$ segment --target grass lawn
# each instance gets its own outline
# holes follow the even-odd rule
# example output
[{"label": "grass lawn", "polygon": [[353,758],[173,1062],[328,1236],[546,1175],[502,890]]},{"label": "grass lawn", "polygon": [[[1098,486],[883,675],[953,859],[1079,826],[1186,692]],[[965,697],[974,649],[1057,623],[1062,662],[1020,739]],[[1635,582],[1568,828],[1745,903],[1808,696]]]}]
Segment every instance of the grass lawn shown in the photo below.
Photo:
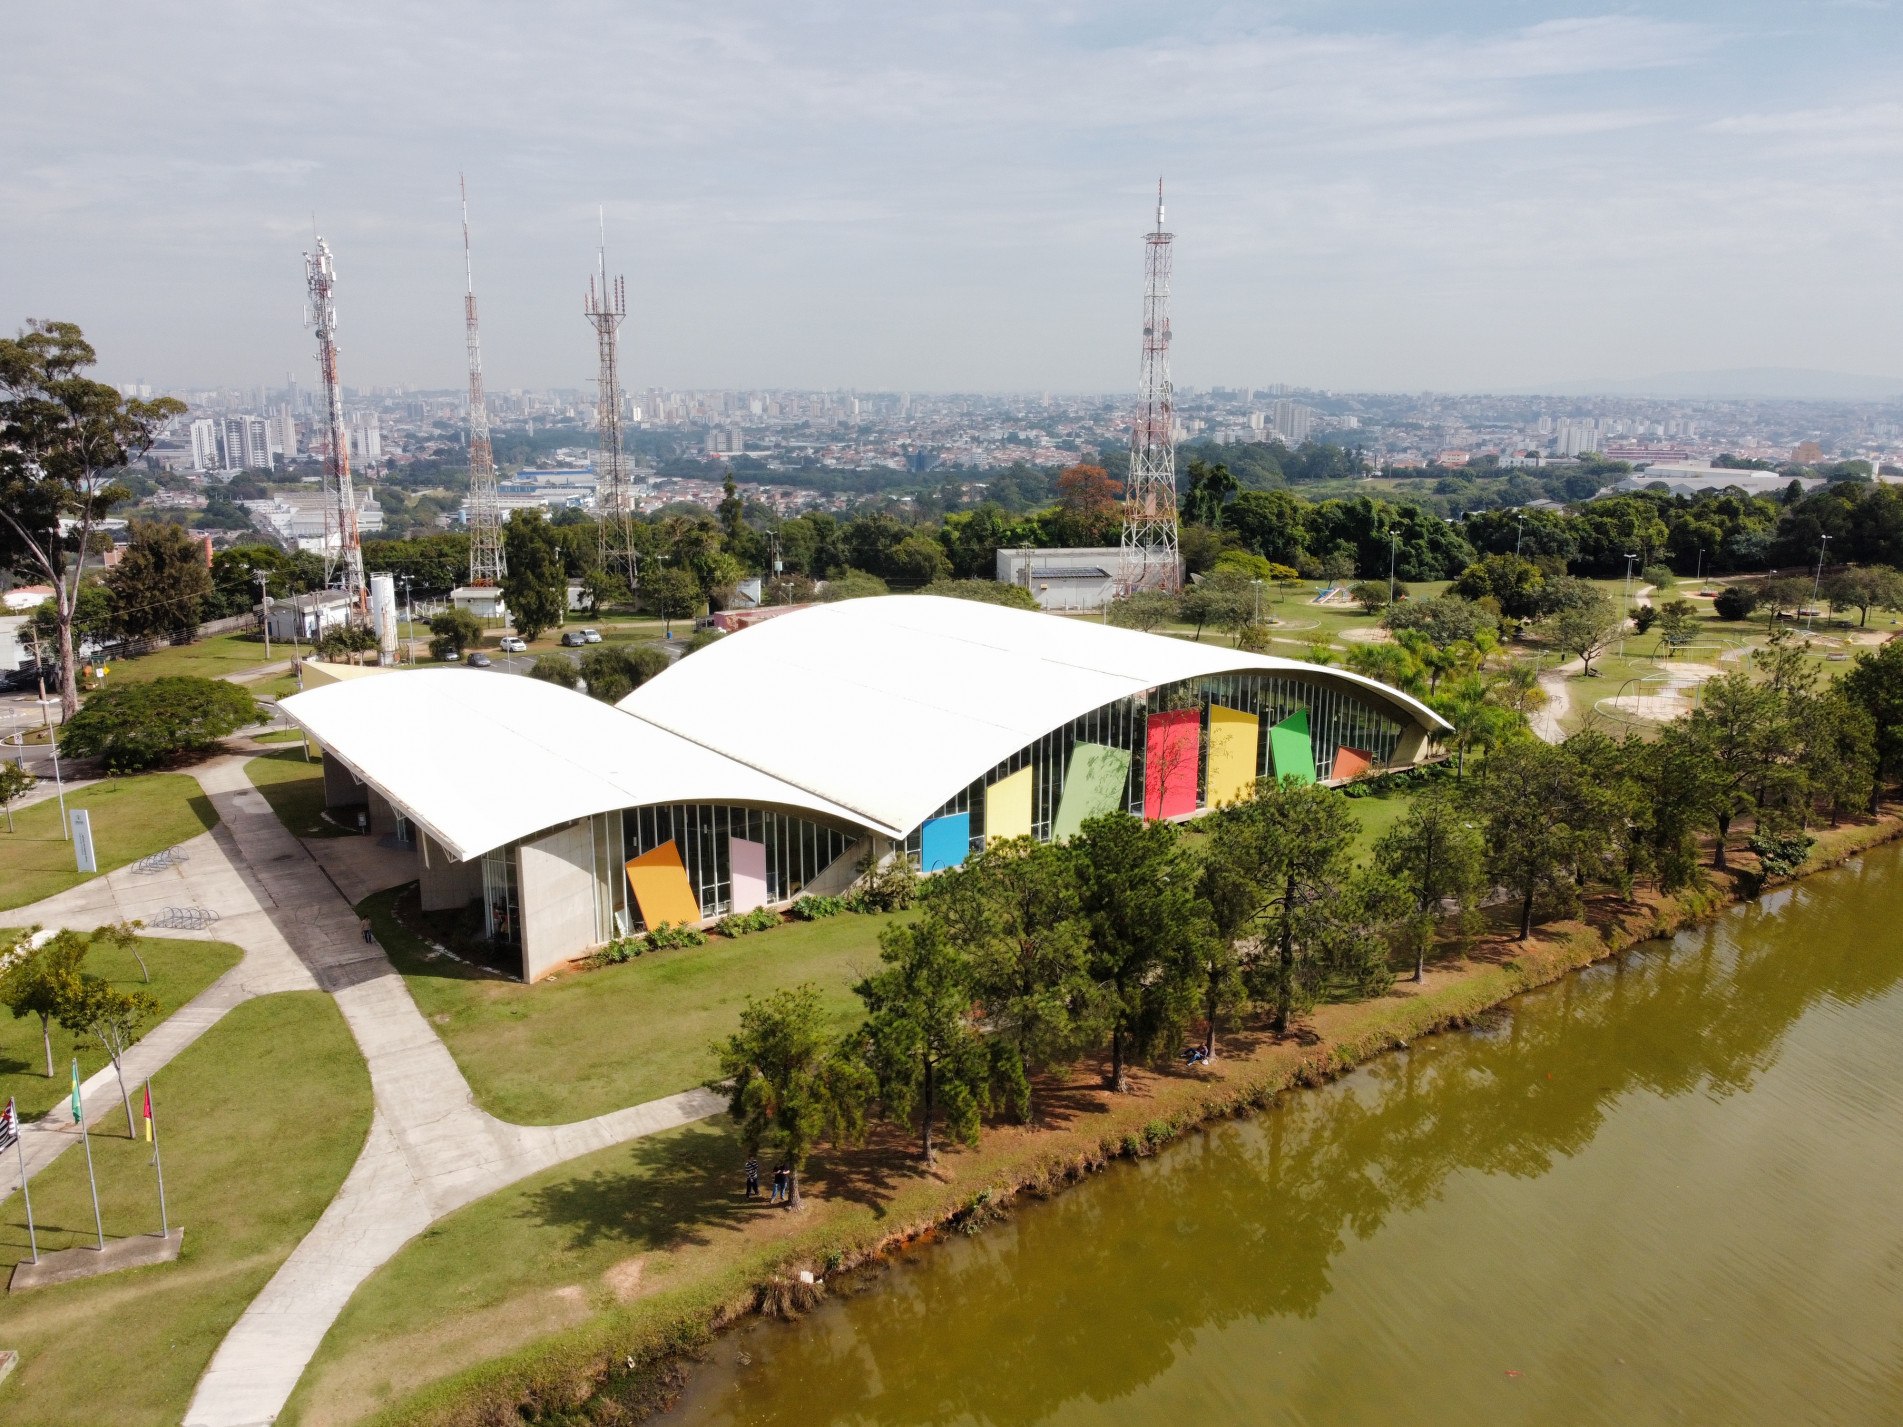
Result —
[{"label": "grass lawn", "polygon": [[282,823],[295,835],[305,837],[356,836],[355,831],[325,820],[322,815],[325,806],[322,762],[316,759],[308,759],[300,741],[291,747],[250,759],[245,765],[246,774],[271,805]]},{"label": "grass lawn", "polygon": [[[67,807],[89,809],[99,872],[108,872],[192,838],[216,825],[218,816],[193,777],[169,772],[108,779],[66,794]],[[0,910],[27,905],[88,880],[94,875],[76,871],[73,845],[62,836],[59,800],[50,798],[13,812],[14,832],[8,833],[0,819]]]},{"label": "grass lawn", "polygon": [[710,1044],[735,1029],[744,998],[809,981],[815,984],[841,1033],[864,1014],[851,984],[878,965],[878,932],[895,917],[848,914],[813,922],[799,922],[731,940],[712,935],[704,947],[655,952],[621,965],[564,974],[529,986],[488,976],[452,960],[427,958],[422,942],[392,916],[392,904],[404,888],[367,898],[358,911],[372,918],[379,940],[404,976],[419,1006],[448,1046],[485,1111],[517,1123],[548,1124],[588,1117],[693,1087],[715,1071]]},{"label": "grass lawn", "polygon": [[149,680],[174,675],[189,675],[217,678],[291,657],[291,649],[274,644],[268,659],[262,638],[254,633],[234,632],[206,637],[188,645],[159,647],[143,654],[110,660],[106,683]]},{"label": "grass lawn", "polygon": [[[141,937],[138,948],[153,976],[149,985],[142,982],[138,962],[131,950],[105,944],[94,946],[82,967],[125,990],[144,989],[159,999],[161,1021],[241,960],[241,950],[231,944]],[[76,1047],[77,1037],[55,1023],[51,1029],[55,1074],[50,1081],[44,1074],[44,1053],[38,1016],[17,1017],[0,1017],[0,1100],[15,1096],[23,1116],[32,1119],[63,1104],[69,1091],[71,1061],[77,1052],[83,1080],[108,1063],[104,1053],[92,1041]]]},{"label": "grass lawn", "polygon": [[262,733],[255,733],[250,736],[254,742],[276,744],[302,743],[304,736],[301,731],[294,729],[279,729]]},{"label": "grass lawn", "polygon": [[[22,1293],[6,1299],[4,1339],[20,1353],[19,1368],[5,1385],[6,1419],[49,1427],[178,1423],[197,1380],[224,1335],[317,1218],[343,1181],[367,1134],[372,1105],[368,1074],[331,998],[311,990],[268,996],[239,1005],[154,1080],[163,1144],[169,1221],[186,1229],[179,1261]],[[110,1120],[92,1142],[104,1223],[111,1237],[157,1231],[157,1209],[147,1147],[112,1131]],[[76,1146],[32,1183],[41,1252],[89,1241],[93,1224],[84,1161]],[[17,1193],[0,1212],[5,1264],[27,1256],[23,1209]]]},{"label": "grass lawn", "polygon": [[1354,843],[1356,856],[1364,860],[1371,857],[1375,843],[1404,817],[1412,803],[1413,792],[1397,791],[1383,795],[1347,799],[1347,806],[1360,825],[1360,832]]}]

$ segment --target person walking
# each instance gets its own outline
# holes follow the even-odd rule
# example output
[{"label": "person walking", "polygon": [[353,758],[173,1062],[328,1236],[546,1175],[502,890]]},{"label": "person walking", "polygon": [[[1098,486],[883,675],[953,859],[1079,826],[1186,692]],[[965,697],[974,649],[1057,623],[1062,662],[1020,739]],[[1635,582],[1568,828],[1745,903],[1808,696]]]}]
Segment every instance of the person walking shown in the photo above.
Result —
[{"label": "person walking", "polygon": [[790,1169],[783,1163],[773,1173],[772,1203],[780,1203],[790,1200]]},{"label": "person walking", "polygon": [[745,1176],[745,1197],[749,1199],[757,1199],[759,1195],[760,1183],[759,1167],[756,1157],[750,1155],[745,1162],[744,1170]]},{"label": "person walking", "polygon": [[367,917],[362,917],[360,921],[360,930],[363,942],[368,945],[374,943],[374,934],[371,920]]}]

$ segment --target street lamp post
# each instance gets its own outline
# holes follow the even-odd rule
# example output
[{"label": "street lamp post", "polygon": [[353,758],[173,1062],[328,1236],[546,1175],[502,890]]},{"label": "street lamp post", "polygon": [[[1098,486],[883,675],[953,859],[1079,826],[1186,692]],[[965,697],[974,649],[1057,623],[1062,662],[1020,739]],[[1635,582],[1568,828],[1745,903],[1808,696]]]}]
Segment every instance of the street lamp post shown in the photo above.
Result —
[{"label": "street lamp post", "polygon": [[1828,542],[1832,538],[1828,533],[1820,536],[1820,551],[1816,571],[1810,611],[1806,617],[1806,633],[1810,632],[1817,605],[1820,601],[1821,581],[1821,573],[1824,565]]},{"label": "street lamp post", "polygon": [[408,651],[409,663],[413,666],[415,662],[414,613],[412,594],[413,575],[404,574],[399,577],[404,589],[406,612],[406,621],[408,633]]},{"label": "street lamp post", "polygon": [[1516,518],[1518,526],[1515,551],[1516,558],[1520,558],[1525,528],[1525,514],[1518,514]]},{"label": "street lamp post", "polygon": [[269,601],[267,581],[267,572],[253,568],[252,574],[260,589],[260,620],[266,650],[267,664],[271,658],[271,648],[269,622]]},{"label": "street lamp post", "polygon": [[1390,577],[1389,604],[1393,604],[1395,600],[1396,581],[1395,572],[1398,532],[1390,528]]},{"label": "street lamp post", "polygon": [[1624,557],[1627,563],[1626,567],[1620,624],[1621,634],[1619,653],[1623,656],[1625,640],[1625,628],[1631,612],[1631,600],[1630,589],[1633,563],[1639,558],[1635,553],[1627,552]]}]

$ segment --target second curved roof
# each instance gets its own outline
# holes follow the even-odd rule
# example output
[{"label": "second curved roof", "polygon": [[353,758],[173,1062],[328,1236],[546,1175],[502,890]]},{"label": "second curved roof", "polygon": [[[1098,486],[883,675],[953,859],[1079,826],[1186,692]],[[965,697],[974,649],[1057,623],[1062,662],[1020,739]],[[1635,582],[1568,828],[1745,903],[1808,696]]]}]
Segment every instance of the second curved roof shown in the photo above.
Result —
[{"label": "second curved roof", "polygon": [[647,682],[620,702],[618,708],[856,814],[866,823],[898,836],[915,827],[960,789],[1032,741],[1091,709],[1163,684],[1226,672],[1263,670],[1355,686],[1402,722],[1438,731],[1446,723],[1417,699],[1350,671],[970,601],[909,595],[846,601],[791,613],[726,636]]}]

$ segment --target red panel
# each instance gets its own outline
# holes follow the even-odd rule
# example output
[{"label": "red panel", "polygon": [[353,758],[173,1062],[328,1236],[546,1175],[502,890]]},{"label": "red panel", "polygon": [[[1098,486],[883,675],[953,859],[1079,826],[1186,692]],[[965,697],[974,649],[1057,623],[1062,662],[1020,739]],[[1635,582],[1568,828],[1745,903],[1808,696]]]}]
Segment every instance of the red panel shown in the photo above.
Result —
[{"label": "red panel", "polygon": [[1200,744],[1200,711],[1195,709],[1150,713],[1147,723],[1144,814],[1151,819],[1183,816],[1195,812]]},{"label": "red panel", "polygon": [[1330,775],[1331,781],[1340,782],[1349,780],[1369,771],[1372,765],[1371,753],[1341,745],[1337,752]]}]

